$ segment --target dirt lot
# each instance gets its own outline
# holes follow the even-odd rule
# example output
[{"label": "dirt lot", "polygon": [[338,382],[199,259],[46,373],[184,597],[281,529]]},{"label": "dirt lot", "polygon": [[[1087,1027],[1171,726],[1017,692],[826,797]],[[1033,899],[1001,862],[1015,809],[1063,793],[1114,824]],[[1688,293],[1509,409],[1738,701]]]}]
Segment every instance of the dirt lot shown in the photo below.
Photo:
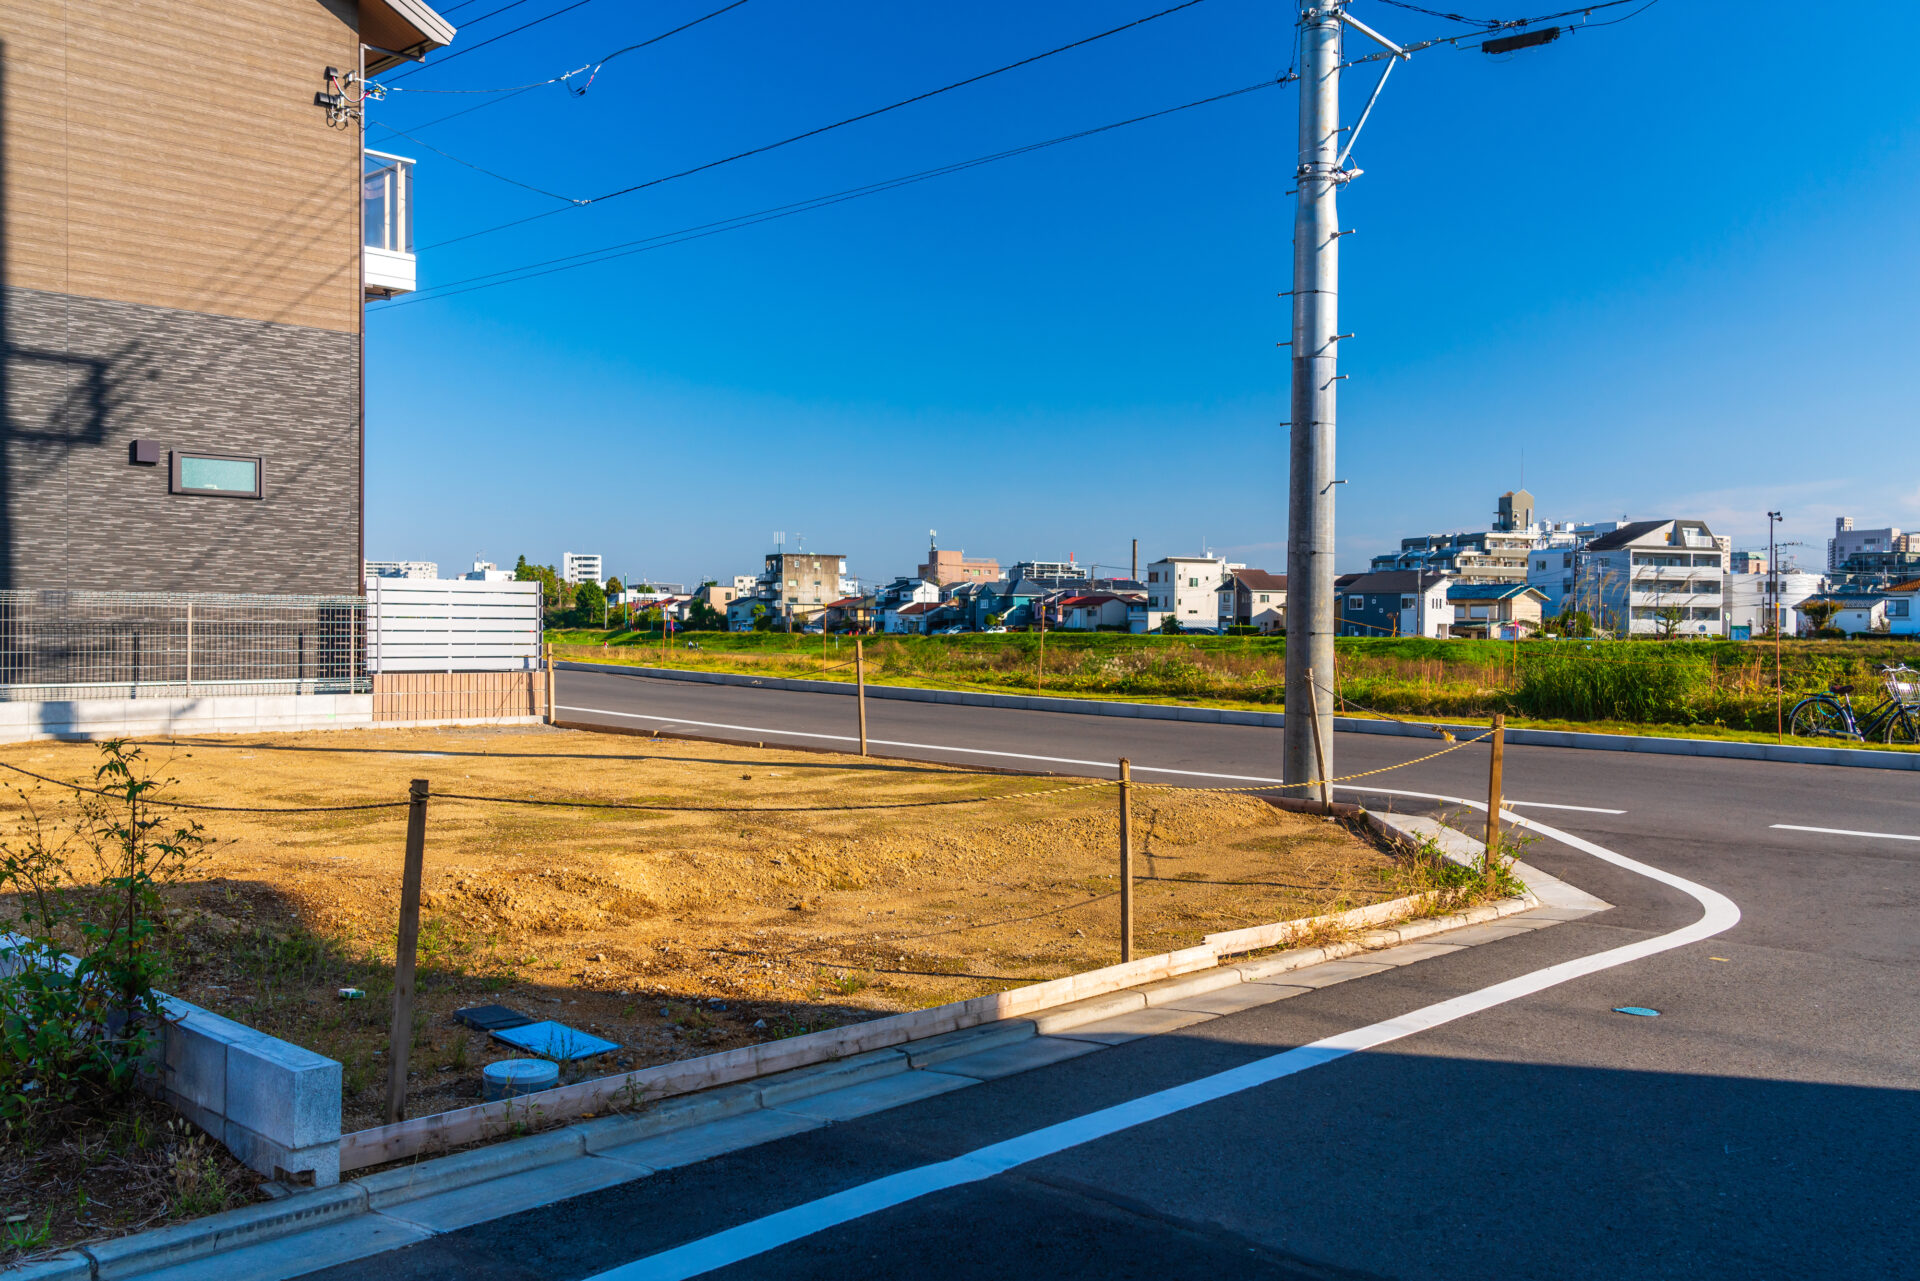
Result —
[{"label": "dirt lot", "polygon": [[[335,732],[149,743],[145,751],[176,799],[226,805],[329,805],[403,798],[409,778],[428,777],[436,793],[711,807],[699,813],[433,801],[428,830],[412,1114],[462,1106],[477,1097],[480,1066],[515,1053],[451,1023],[454,1008],[495,1002],[598,1032],[624,1047],[591,1070],[652,1064],[1061,975],[1117,960],[1115,790],[893,762],[530,728]],[[378,1123],[405,810],[328,814],[197,814],[216,843],[197,876],[168,892],[178,994],[343,1061],[346,1127]],[[1137,946],[1145,954],[1191,944],[1210,931],[1364,904],[1402,892],[1397,864],[1330,820],[1289,815],[1249,796],[1139,789],[1134,798]],[[61,779],[87,779],[99,753],[87,744],[21,744],[0,759]],[[364,988],[364,1000],[338,1000],[340,986]],[[27,783],[43,805],[56,789]]]}]

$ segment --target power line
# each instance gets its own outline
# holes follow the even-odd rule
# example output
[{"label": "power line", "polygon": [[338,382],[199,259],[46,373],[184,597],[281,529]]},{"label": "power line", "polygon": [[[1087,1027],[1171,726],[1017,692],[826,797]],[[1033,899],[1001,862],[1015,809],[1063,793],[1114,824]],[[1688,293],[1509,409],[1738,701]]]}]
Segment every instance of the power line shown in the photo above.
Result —
[{"label": "power line", "polygon": [[391,126],[382,124],[382,128],[393,134],[463,166],[507,184],[564,202],[569,205],[583,203],[576,198],[547,190],[518,180],[466,160]]},{"label": "power line", "polygon": [[618,57],[645,48],[744,5],[749,0],[733,0],[721,7],[638,43],[624,47],[606,55],[597,61],[588,63],[555,77],[523,84],[496,88],[474,89],[418,88],[400,86],[391,87],[391,92],[460,95],[513,94],[551,84],[564,84],[573,77],[587,72],[588,82],[577,89],[567,88],[577,96],[584,95],[601,68]]},{"label": "power line", "polygon": [[435,286],[404,299],[371,307],[374,312],[529,280],[766,222],[943,176],[1289,83],[1298,76],[1289,75],[1061,136],[824,195],[562,257],[525,264]]},{"label": "power line", "polygon": [[528,2],[528,0],[511,0],[511,2],[497,9],[470,20],[462,25],[466,27],[471,27]]},{"label": "power line", "polygon": [[[1437,47],[1461,48],[1467,42],[1481,39],[1496,30],[1511,27],[1532,25],[1560,18],[1583,15],[1632,3],[1640,3],[1641,7],[1621,17],[1598,23],[1584,22],[1569,25],[1565,30],[1570,35],[1581,30],[1617,24],[1637,16],[1657,4],[1660,0],[1604,0],[1579,8],[1525,18],[1506,20],[1486,20],[1497,24],[1468,33],[1405,44],[1399,52],[1382,50],[1340,63],[1342,69],[1391,58],[1395,58]],[[1382,0],[1383,3],[1396,4],[1399,0]],[[1406,4],[1399,4],[1404,8],[1416,8]]]},{"label": "power line", "polygon": [[442,65],[446,62],[498,42],[593,2],[593,0],[577,0],[567,6],[486,40],[459,49],[429,64],[423,64],[401,71],[387,80],[397,80]]},{"label": "power line", "polygon": [[[907,98],[772,142],[748,149],[680,171],[640,182],[579,202],[584,205],[604,202],[747,158],[759,155],[912,105],[1086,45],[1198,5],[1205,0],[1183,0],[1179,4],[1089,36]],[[424,247],[431,249],[498,232],[564,211],[555,209],[470,232]]]}]

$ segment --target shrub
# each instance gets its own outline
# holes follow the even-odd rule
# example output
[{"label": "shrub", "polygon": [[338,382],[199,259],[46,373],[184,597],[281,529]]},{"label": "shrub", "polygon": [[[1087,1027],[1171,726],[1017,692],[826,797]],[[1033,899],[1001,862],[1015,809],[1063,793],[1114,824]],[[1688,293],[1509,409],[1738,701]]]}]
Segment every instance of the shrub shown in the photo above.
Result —
[{"label": "shrub", "polygon": [[103,743],[93,793],[81,793],[63,817],[47,818],[24,791],[17,793],[25,810],[12,837],[0,843],[0,892],[16,896],[15,914],[0,925],[23,937],[0,979],[0,1126],[30,1133],[75,1112],[99,1108],[124,1095],[135,1083],[162,1009],[155,987],[167,971],[167,957],[158,940],[159,885],[178,879],[196,864],[206,841],[198,823],[180,822],[153,805],[165,781],[152,777],[140,750],[117,740]]}]

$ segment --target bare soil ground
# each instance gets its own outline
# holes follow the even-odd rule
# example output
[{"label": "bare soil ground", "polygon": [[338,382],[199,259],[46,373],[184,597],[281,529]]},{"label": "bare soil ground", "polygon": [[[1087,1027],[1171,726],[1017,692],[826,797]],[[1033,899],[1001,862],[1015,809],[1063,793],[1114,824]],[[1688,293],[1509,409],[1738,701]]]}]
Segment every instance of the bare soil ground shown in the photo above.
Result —
[{"label": "bare soil ground", "polygon": [[[234,806],[333,805],[404,798],[409,778],[432,781],[409,1114],[461,1107],[478,1098],[480,1067],[518,1052],[451,1022],[456,1007],[493,1002],[599,1033],[623,1047],[575,1076],[643,1066],[1045,979],[1117,961],[1117,798],[1114,788],[854,758],[533,728],[329,732],[147,743],[146,753],[175,799]],[[177,995],[339,1059],[345,1067],[344,1122],[348,1130],[379,1123],[406,810],[323,814],[198,813],[215,844],[195,878],[168,891]],[[1192,944],[1207,932],[1355,906],[1404,893],[1403,868],[1333,821],[1290,814],[1244,795],[1138,788],[1134,799],[1137,947],[1143,955]],[[54,778],[86,781],[98,756],[90,744],[10,746],[0,758]],[[696,807],[671,811],[480,803],[439,798],[445,794]],[[26,783],[44,807],[58,789]],[[338,987],[363,988],[365,999],[340,1000]]]}]

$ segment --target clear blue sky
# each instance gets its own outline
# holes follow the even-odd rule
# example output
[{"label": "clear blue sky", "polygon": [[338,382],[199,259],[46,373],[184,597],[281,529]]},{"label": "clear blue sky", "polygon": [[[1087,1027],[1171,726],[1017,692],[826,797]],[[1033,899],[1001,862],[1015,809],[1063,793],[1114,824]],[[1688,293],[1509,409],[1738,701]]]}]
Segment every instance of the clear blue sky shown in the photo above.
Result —
[{"label": "clear blue sky", "polygon": [[[1256,566],[1285,568],[1287,309],[1296,100],[1291,86],[1245,96],[847,203],[571,271],[406,306],[372,307],[368,322],[368,552],[372,557],[556,561],[563,550],[602,551],[610,572],[684,581],[756,570],[775,530],[805,534],[807,550],[844,552],[867,579],[911,570],[931,528],[968,554],[1123,563],[1135,536],[1144,560],[1211,547]],[[1873,2],[1820,16],[1777,1],[1666,0],[1639,17],[1506,58],[1437,48],[1396,70],[1354,156],[1366,173],[1344,196],[1342,351],[1339,566],[1351,570],[1404,535],[1483,525],[1500,491],[1524,482],[1551,519],[1699,517],[1740,546],[1764,546],[1769,507],[1817,564],[1834,517],[1920,527],[1920,475],[1912,465],[1920,323],[1920,106],[1892,51],[1920,41],[1920,5]],[[371,107],[370,145],[417,157],[419,272],[429,286],[726,218],[1054,137],[1273,78],[1291,62],[1291,4],[1208,0],[1182,13],[861,124],[639,193],[435,249],[434,242],[561,205],[390,135],[488,99],[399,91]],[[540,189],[589,197],[824,124],[1146,15],[1173,2],[750,3],[607,66],[584,97],[551,85],[418,132],[421,141]],[[464,57],[438,60],[573,0],[534,0],[473,26],[399,89],[489,89],[556,75],[718,7],[722,0],[598,1]],[[1375,0],[1355,0],[1354,15],[1405,41],[1463,29]],[[1365,67],[1347,76],[1349,119],[1374,78]],[[453,16],[469,23],[509,0],[473,0]]]}]

